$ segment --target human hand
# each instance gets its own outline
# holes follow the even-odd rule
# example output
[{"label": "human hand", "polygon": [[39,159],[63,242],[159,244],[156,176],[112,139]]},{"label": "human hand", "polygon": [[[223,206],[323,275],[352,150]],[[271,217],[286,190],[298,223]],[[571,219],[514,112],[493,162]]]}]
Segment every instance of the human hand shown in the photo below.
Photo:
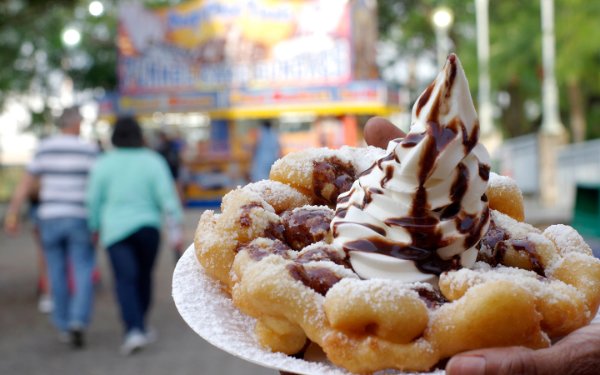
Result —
[{"label": "human hand", "polygon": [[19,233],[20,229],[20,224],[19,215],[15,213],[11,213],[10,211],[6,213],[4,220],[4,231],[9,235],[16,235]]},{"label": "human hand", "polygon": [[575,331],[547,349],[534,350],[522,347],[493,348],[466,352],[453,357],[446,366],[446,375],[488,375],[529,374],[544,375],[548,374],[577,375],[589,375],[598,374],[600,367],[600,324],[593,324]]},{"label": "human hand", "polygon": [[185,250],[184,245],[183,239],[179,239],[179,240],[173,243],[172,246],[174,251],[181,256]]},{"label": "human hand", "polygon": [[404,137],[406,134],[401,130],[385,118],[379,117],[373,117],[367,121],[364,130],[364,137],[367,144],[371,146],[374,146],[386,149],[389,141],[398,138]]}]

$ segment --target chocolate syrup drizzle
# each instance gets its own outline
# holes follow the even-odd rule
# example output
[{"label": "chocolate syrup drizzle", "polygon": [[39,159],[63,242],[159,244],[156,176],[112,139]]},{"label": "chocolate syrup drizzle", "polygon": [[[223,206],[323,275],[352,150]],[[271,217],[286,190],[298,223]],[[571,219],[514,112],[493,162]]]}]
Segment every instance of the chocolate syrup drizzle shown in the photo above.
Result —
[{"label": "chocolate syrup drizzle", "polygon": [[[240,244],[234,251],[238,252],[245,250],[253,261],[259,261],[266,257],[274,254],[280,256],[284,259],[294,261],[286,267],[291,277],[320,294],[325,295],[330,288],[342,278],[326,266],[320,266],[313,265],[305,267],[306,263],[328,260],[351,270],[351,266],[344,252],[337,251],[329,245],[316,246],[302,253],[294,259],[293,254],[299,249],[323,239],[328,234],[332,215],[330,210],[324,209],[299,209],[281,214],[281,222],[273,223],[267,227],[261,237],[272,239],[273,243],[261,243],[253,242]],[[255,208],[262,207],[259,203],[249,203],[241,207],[241,225],[249,228],[252,224],[251,211]]]},{"label": "chocolate syrup drizzle", "polygon": [[536,249],[535,243],[526,239],[517,239],[511,238],[507,231],[496,225],[493,219],[490,219],[490,225],[488,230],[482,238],[481,245],[487,247],[490,251],[490,255],[480,252],[478,256],[478,260],[489,264],[492,266],[496,266],[500,264],[506,265],[505,258],[506,253],[509,249],[513,249],[521,254],[525,254],[529,262],[530,270],[534,271],[540,276],[545,277],[545,271],[540,257]]},{"label": "chocolate syrup drizzle", "polygon": [[289,273],[294,279],[302,282],[306,286],[318,293],[324,296],[330,288],[342,279],[342,278],[329,269],[324,267],[305,267],[301,264],[293,263],[286,266]]},{"label": "chocolate syrup drizzle", "polygon": [[315,203],[319,204],[334,205],[337,199],[340,194],[349,190],[356,177],[356,172],[352,164],[344,162],[336,157],[331,157],[319,162],[313,162],[313,182],[314,180],[313,190],[317,198]]},{"label": "chocolate syrup drizzle", "polygon": [[[376,237],[354,240],[343,245],[345,252],[356,251],[373,252],[413,261],[420,272],[438,275],[446,271],[460,268],[460,255],[444,260],[439,257],[437,250],[450,244],[449,240],[445,240],[439,226],[440,220],[454,219],[459,232],[467,235],[465,239],[465,248],[471,248],[477,244],[490,217],[489,209],[487,205],[480,216],[461,213],[461,204],[468,187],[469,169],[460,162],[450,193],[451,203],[436,213],[432,212],[428,200],[425,183],[433,171],[436,161],[441,153],[457,136],[461,136],[465,154],[469,153],[477,145],[479,133],[479,122],[475,123],[472,132],[468,133],[466,127],[458,117],[454,118],[445,127],[440,124],[440,111],[448,111],[442,107],[439,95],[434,100],[427,119],[425,132],[419,134],[410,133],[399,142],[400,147],[411,148],[422,142],[424,147],[417,174],[419,185],[411,203],[411,208],[407,217],[398,217],[385,220],[385,225],[403,227],[412,236],[410,245],[395,243]],[[392,151],[373,165],[370,170],[377,166],[385,172],[381,182],[382,188],[393,176],[393,167],[389,166],[382,168],[385,161],[394,160],[398,162],[396,153]],[[445,98],[449,97],[456,77],[457,67],[455,55],[451,55],[448,60],[450,67],[445,83]],[[416,105],[417,117],[423,108],[429,102],[435,85],[435,81],[423,92]],[[361,211],[372,201],[370,195],[384,192],[365,188],[365,197],[361,203],[351,203]],[[489,165],[479,164],[479,176],[486,182],[489,178]],[[344,218],[349,207],[339,207],[335,217]],[[374,229],[370,224],[356,223],[373,229],[377,233],[385,235],[380,228]],[[334,236],[338,234],[337,227],[342,223],[336,222],[333,229]],[[351,192],[337,204],[348,202]],[[482,201],[487,201],[487,197],[483,194]]]},{"label": "chocolate syrup drizzle", "polygon": [[250,227],[252,223],[252,219],[250,215],[252,210],[255,208],[262,208],[262,205],[256,202],[252,202],[252,203],[247,204],[240,207],[240,208],[242,212],[240,216],[240,225],[243,227]]},{"label": "chocolate syrup drizzle", "polygon": [[309,245],[325,239],[330,230],[330,224],[333,214],[331,210],[324,208],[315,208],[309,209],[301,208],[291,211],[286,211],[281,216],[284,228],[284,236],[287,243],[295,250],[300,250]]},{"label": "chocolate syrup drizzle", "polygon": [[431,309],[435,309],[448,302],[448,301],[442,294],[439,290],[435,289],[431,289],[423,287],[416,287],[414,290],[417,292],[421,300],[425,303],[427,307]]},{"label": "chocolate syrup drizzle", "polygon": [[334,263],[342,266],[349,269],[352,269],[348,259],[343,252],[339,252],[337,251],[329,245],[323,245],[321,246],[316,246],[304,251],[297,257],[295,261],[302,264],[315,261],[330,261]]},{"label": "chocolate syrup drizzle", "polygon": [[289,259],[288,251],[291,250],[289,246],[279,240],[275,240],[271,245],[267,247],[261,246],[255,243],[244,244],[237,249],[238,252],[242,250],[247,251],[251,259],[255,261],[259,261],[264,258],[270,255],[275,254],[280,256],[285,259]]}]

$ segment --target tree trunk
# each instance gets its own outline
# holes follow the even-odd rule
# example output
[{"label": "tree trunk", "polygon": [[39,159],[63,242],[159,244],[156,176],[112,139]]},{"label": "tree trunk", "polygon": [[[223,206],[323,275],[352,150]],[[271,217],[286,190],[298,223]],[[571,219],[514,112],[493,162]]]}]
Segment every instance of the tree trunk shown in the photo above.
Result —
[{"label": "tree trunk", "polygon": [[511,138],[528,133],[530,126],[527,122],[524,111],[524,101],[519,89],[519,85],[515,82],[512,82],[505,88],[510,96],[510,104],[505,110],[502,115],[502,131],[506,139],[507,138]]},{"label": "tree trunk", "polygon": [[585,140],[587,127],[585,113],[585,103],[583,99],[583,95],[580,83],[577,79],[569,80],[567,87],[568,89],[568,98],[570,110],[570,126],[574,143],[582,142]]}]

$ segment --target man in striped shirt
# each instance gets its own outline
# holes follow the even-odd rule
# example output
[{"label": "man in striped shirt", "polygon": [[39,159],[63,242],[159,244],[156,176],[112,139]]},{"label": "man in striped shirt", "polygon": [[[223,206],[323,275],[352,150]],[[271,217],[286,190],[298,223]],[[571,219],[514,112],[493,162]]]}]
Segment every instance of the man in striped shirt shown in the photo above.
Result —
[{"label": "man in striped shirt", "polygon": [[[77,107],[72,107],[64,110],[58,121],[61,133],[41,141],[25,175],[14,194],[5,217],[5,230],[9,233],[17,233],[19,226],[19,213],[22,204],[36,182],[39,182],[40,190],[39,194],[40,202],[38,213],[41,241],[46,258],[54,307],[52,314],[53,321],[59,332],[59,338],[77,348],[84,347],[84,332],[90,321],[93,299],[93,280],[92,275],[95,264],[95,253],[91,234],[88,228],[85,196],[89,172],[98,154],[98,147],[79,138],[80,126],[82,118]],[[69,266],[74,288],[69,291],[68,274]]]}]

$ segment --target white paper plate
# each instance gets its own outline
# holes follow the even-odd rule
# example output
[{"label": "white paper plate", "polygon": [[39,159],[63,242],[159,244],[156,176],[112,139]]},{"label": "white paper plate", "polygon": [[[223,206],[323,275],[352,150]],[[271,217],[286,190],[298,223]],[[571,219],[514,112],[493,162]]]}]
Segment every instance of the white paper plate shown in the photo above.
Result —
[{"label": "white paper plate", "polygon": [[[230,298],[221,289],[218,283],[207,276],[195,257],[193,244],[186,251],[178,262],[173,275],[173,296],[177,309],[184,320],[194,331],[211,344],[222,350],[247,361],[269,368],[305,375],[349,375],[349,372],[323,360],[318,362],[310,362],[306,360],[294,358],[281,353],[274,353],[264,349],[257,343],[254,333],[255,320],[239,311],[233,304]],[[441,375],[445,373],[442,369],[428,374]],[[381,372],[380,374],[407,374],[398,372]]]}]

